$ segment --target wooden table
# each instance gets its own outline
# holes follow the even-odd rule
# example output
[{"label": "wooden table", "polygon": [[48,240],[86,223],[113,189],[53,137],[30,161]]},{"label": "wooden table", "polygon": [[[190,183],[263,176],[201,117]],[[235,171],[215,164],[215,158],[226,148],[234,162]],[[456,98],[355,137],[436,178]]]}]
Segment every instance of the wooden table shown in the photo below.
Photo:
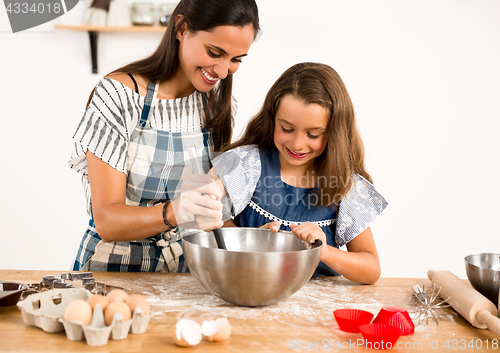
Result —
[{"label": "wooden table", "polygon": [[[139,293],[146,296],[151,306],[152,315],[147,331],[139,335],[129,335],[125,340],[111,340],[102,347],[90,347],[83,341],[69,341],[64,333],[47,333],[39,328],[25,325],[18,307],[0,307],[0,352],[51,352],[224,352],[285,352],[336,351],[374,351],[363,346],[361,334],[347,333],[340,330],[332,314],[333,310],[341,308],[356,308],[370,311],[376,315],[382,306],[395,305],[412,310],[411,286],[415,284],[429,286],[429,280],[409,278],[382,278],[373,286],[358,285],[339,277],[313,279],[294,295],[274,305],[258,308],[251,308],[234,306],[209,293],[189,274],[123,273],[93,272],[94,277],[97,281],[130,289],[130,293]],[[427,325],[417,325],[414,335],[400,337],[397,343],[400,349],[393,349],[402,352],[432,352],[453,351],[457,352],[490,351],[500,351],[500,336],[489,331],[474,328],[451,309],[445,309],[449,321],[440,321],[438,326],[432,322]],[[204,340],[197,346],[189,348],[178,347],[174,342],[172,336],[175,324],[180,318],[189,318],[200,321],[226,316],[234,328],[228,341],[215,343]],[[0,279],[24,283],[38,283],[44,275],[60,275],[63,271],[30,271],[0,270]]]}]

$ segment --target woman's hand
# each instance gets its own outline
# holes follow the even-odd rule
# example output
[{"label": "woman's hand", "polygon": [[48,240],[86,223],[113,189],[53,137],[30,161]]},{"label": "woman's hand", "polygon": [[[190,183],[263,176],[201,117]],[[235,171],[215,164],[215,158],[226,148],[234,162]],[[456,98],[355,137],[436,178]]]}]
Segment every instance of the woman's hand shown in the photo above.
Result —
[{"label": "woman's hand", "polygon": [[[131,206],[126,204],[126,175],[110,166],[88,151],[87,156],[87,161],[89,176],[89,180],[92,196],[92,208],[96,229],[100,237],[106,242],[139,240],[155,235],[168,229],[163,220],[163,204],[146,207]],[[222,192],[210,175],[191,175],[186,177],[182,187],[181,196],[168,205],[166,215],[168,223],[174,226],[182,222],[192,221],[193,228],[200,228],[205,230],[219,228],[222,224],[222,218],[221,214],[222,204],[220,200]]]},{"label": "woman's hand", "polygon": [[307,242],[311,244],[315,242],[319,238],[323,244],[320,256],[320,261],[323,261],[327,254],[328,247],[326,238],[326,234],[322,230],[316,223],[304,222],[299,225],[295,223],[291,224],[292,233],[299,239],[303,241]]},{"label": "woman's hand", "polygon": [[189,175],[184,178],[182,183],[181,194],[176,200],[172,201],[172,207],[177,225],[186,228],[198,228],[204,230],[212,230],[222,227],[223,223],[222,204],[221,202],[222,192],[218,185],[210,175],[199,175]]},{"label": "woman's hand", "polygon": [[281,224],[281,223],[277,221],[274,221],[269,223],[262,225],[264,226],[258,227],[261,229],[269,229],[273,232],[275,232],[275,233],[279,231]]}]

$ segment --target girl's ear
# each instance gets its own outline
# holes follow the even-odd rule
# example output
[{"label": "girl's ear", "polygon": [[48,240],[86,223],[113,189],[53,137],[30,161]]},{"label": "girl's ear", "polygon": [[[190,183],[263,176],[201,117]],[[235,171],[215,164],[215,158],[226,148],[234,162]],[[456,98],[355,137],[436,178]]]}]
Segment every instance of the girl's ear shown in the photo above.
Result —
[{"label": "girl's ear", "polygon": [[[187,24],[185,21],[178,29],[176,35],[177,39],[179,39],[179,37],[183,37],[185,34],[187,30]],[[177,28],[181,22],[185,19],[184,15],[180,14],[176,16],[175,21],[175,27]]]}]

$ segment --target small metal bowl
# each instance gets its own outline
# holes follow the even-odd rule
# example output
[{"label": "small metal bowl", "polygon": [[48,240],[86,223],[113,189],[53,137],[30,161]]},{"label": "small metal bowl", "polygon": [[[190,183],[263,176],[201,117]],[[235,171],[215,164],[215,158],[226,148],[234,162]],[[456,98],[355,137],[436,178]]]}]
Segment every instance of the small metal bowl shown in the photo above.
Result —
[{"label": "small metal bowl", "polygon": [[465,258],[466,271],[468,279],[472,286],[474,288],[490,300],[498,307],[499,303],[499,295],[500,265],[500,254],[496,253],[481,253],[467,256]]},{"label": "small metal bowl", "polygon": [[0,280],[0,306],[11,306],[15,305],[18,301],[23,291],[24,291],[29,287],[25,284],[5,281]]},{"label": "small metal bowl", "polygon": [[202,286],[215,295],[233,304],[252,307],[270,305],[290,296],[300,289],[312,276],[319,262],[322,242],[318,240],[308,249],[305,244],[290,232],[282,232],[274,233],[267,229],[247,228],[222,228],[221,231],[227,250],[219,249],[212,232],[199,232],[191,233],[183,237],[182,244],[185,257],[190,271]]}]

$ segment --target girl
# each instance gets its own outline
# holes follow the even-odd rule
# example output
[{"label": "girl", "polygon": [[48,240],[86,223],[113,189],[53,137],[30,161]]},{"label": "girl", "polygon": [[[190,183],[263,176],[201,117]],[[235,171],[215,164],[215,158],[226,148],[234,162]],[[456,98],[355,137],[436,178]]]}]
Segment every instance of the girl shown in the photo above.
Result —
[{"label": "girl", "polygon": [[[277,231],[280,225],[285,230],[290,230],[300,239],[310,242],[320,239],[323,243],[320,261],[314,276],[339,274],[355,282],[368,284],[375,283],[380,275],[379,258],[369,224],[385,209],[387,203],[371,184],[371,178],[364,168],[364,151],[362,141],[356,127],[353,106],[345,86],[337,72],[327,65],[314,63],[302,63],[293,66],[283,73],[271,88],[260,111],[249,123],[242,137],[213,161],[232,205],[234,220],[226,222],[226,226],[263,227]],[[346,243],[348,253],[338,249]]]},{"label": "girl", "polygon": [[[90,221],[82,240],[72,270],[97,271],[166,271],[173,272],[185,270],[178,226],[192,227],[194,220],[201,229],[213,229],[222,226],[220,191],[207,175],[192,175],[192,165],[186,159],[186,151],[195,145],[207,172],[210,152],[221,150],[231,140],[233,121],[231,98],[232,78],[259,31],[258,9],[254,0],[182,0],[175,9],[160,45],[150,57],[122,67],[102,79],[96,87],[73,137],[74,145],[70,167],[81,173],[88,200],[87,204]],[[204,197],[200,194],[210,194],[212,198]]]}]

